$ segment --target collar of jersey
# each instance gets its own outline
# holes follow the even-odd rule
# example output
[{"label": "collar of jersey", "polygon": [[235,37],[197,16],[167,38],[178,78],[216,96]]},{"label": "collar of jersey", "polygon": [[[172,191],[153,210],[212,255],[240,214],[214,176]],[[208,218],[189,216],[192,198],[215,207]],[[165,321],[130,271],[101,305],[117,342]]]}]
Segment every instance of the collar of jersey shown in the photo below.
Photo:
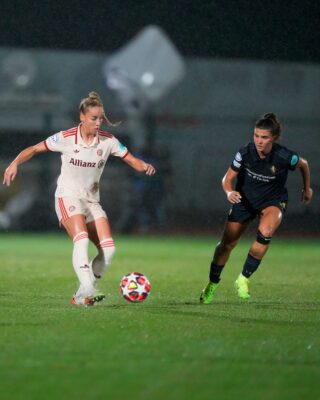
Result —
[{"label": "collar of jersey", "polygon": [[258,161],[262,161],[269,162],[271,157],[272,157],[274,150],[274,146],[272,146],[271,152],[267,155],[265,159],[261,159],[259,156],[255,146],[254,143],[250,143],[252,144],[251,149],[251,154],[255,162]]},{"label": "collar of jersey", "polygon": [[99,135],[97,134],[94,139],[90,145],[84,142],[81,135],[80,130],[80,125],[82,124],[79,124],[77,132],[77,136],[76,141],[81,147],[88,148],[94,147],[98,145],[99,143]]}]

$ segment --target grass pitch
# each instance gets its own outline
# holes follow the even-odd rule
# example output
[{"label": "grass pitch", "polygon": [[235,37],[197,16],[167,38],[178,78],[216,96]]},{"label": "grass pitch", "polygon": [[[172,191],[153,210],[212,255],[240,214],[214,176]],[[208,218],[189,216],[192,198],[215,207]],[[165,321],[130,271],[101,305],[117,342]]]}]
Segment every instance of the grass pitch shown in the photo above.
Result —
[{"label": "grass pitch", "polygon": [[[77,286],[71,263],[71,241],[64,235],[45,234],[39,235],[25,235],[1,234],[0,239],[1,273],[0,288],[0,362],[1,398],[5,400],[14,399],[136,399],[222,399],[271,400],[320,399],[320,338],[319,245],[316,241],[275,239],[261,267],[251,280],[252,299],[244,302],[237,298],[233,289],[233,283],[239,273],[248,250],[249,243],[244,239],[234,251],[224,273],[213,305],[199,305],[199,294],[206,282],[215,239],[172,237],[116,237],[117,251],[114,261],[101,286],[107,294],[105,302],[91,308],[81,308],[70,305],[70,298]],[[122,275],[135,270],[145,273],[152,283],[151,296],[142,304],[129,304],[119,295],[119,283]]]}]

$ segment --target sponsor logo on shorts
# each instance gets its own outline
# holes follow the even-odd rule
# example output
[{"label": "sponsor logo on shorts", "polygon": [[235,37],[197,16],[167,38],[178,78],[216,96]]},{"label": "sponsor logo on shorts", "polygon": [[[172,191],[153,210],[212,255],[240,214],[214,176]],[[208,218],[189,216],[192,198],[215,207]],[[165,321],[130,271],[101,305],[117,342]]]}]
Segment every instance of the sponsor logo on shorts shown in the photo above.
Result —
[{"label": "sponsor logo on shorts", "polygon": [[282,210],[285,210],[286,206],[286,203],[284,202],[280,202],[280,206]]},{"label": "sponsor logo on shorts", "polygon": [[69,205],[69,210],[70,212],[74,212],[76,209],[76,207],[72,205],[70,207]]}]

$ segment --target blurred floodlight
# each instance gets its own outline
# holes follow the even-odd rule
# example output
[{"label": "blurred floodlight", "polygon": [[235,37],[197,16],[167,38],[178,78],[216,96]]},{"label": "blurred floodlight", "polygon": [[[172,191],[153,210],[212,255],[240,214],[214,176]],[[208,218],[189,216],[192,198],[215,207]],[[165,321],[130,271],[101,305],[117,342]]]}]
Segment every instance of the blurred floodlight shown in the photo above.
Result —
[{"label": "blurred floodlight", "polygon": [[24,51],[15,51],[3,58],[1,62],[1,74],[6,81],[7,85],[11,85],[11,89],[12,88],[24,89],[28,87],[32,84],[37,73],[37,67],[32,55]]},{"label": "blurred floodlight", "polygon": [[145,72],[141,77],[141,83],[146,86],[149,86],[153,84],[154,82],[155,77],[154,77],[153,73],[149,72]]},{"label": "blurred floodlight", "polygon": [[157,101],[173,88],[172,87],[182,80],[185,74],[185,64],[183,58],[168,37],[159,27],[151,25],[146,27],[124,46],[108,58],[103,67],[103,72],[107,86],[111,89],[117,91],[124,105],[128,108],[136,108],[137,111],[143,112],[150,104]]}]

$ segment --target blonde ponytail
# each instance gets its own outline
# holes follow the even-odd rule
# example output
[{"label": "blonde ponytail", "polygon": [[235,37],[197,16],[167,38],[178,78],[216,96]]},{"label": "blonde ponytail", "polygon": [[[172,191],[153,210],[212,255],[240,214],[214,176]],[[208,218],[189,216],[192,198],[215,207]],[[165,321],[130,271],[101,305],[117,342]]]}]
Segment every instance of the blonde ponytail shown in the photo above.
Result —
[{"label": "blonde ponytail", "polygon": [[100,97],[97,92],[91,91],[88,95],[88,96],[82,99],[79,106],[79,112],[85,114],[88,108],[91,107],[101,107],[103,110],[103,117],[106,123],[110,126],[116,127],[120,125],[122,123],[120,122],[112,123],[106,115],[104,111],[104,109],[102,101]]}]

